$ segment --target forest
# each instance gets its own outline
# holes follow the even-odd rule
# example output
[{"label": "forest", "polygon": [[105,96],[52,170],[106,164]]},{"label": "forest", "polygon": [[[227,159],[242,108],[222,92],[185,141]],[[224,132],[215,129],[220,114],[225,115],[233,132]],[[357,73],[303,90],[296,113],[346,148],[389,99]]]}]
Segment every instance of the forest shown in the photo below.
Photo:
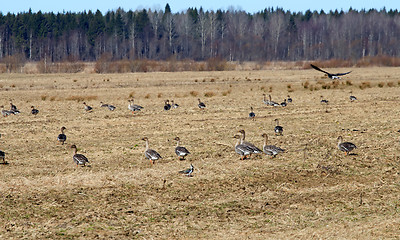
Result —
[{"label": "forest", "polygon": [[169,60],[167,59],[202,61],[215,58],[231,61],[286,61],[338,59],[355,60],[370,56],[381,56],[400,57],[400,15],[398,10],[337,10],[327,13],[320,11],[292,12],[277,8],[268,8],[253,14],[233,9],[228,10],[206,11],[202,9],[190,8],[183,12],[173,13],[168,3],[163,10],[155,11],[148,9],[126,11],[120,8],[104,14],[100,11],[51,13],[31,12],[0,14],[0,62],[11,56],[16,57],[22,61],[44,61],[49,62],[76,61],[93,62],[105,57],[110,60]]}]

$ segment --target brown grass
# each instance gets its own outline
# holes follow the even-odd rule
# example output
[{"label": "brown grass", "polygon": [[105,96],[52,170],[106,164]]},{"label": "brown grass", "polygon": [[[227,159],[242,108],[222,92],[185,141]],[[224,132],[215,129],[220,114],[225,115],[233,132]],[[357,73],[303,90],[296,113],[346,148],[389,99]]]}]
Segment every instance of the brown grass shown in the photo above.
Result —
[{"label": "brown grass", "polygon": [[216,96],[216,93],[211,91],[207,91],[209,92],[205,92],[204,95],[206,97],[212,97]]},{"label": "brown grass", "polygon": [[[113,74],[52,74],[46,75],[0,74],[0,81],[4,86],[17,85],[8,91],[2,90],[0,105],[6,105],[11,98],[22,114],[1,118],[0,149],[6,152],[7,165],[0,165],[0,223],[2,239],[198,239],[396,239],[399,235],[399,147],[398,120],[386,116],[399,116],[399,110],[395,107],[400,100],[397,87],[377,87],[378,83],[397,82],[398,68],[354,68],[350,76],[353,86],[347,86],[345,78],[337,83],[337,88],[324,89],[314,81],[319,74],[314,70],[273,70],[252,72],[251,78],[264,80],[247,82],[248,71]],[[262,132],[268,133],[270,143],[288,150],[274,159],[264,155],[253,156],[247,160],[241,161],[235,152],[233,136],[241,129],[246,129],[246,139],[262,148]],[[321,88],[316,92],[300,87],[291,95],[293,102],[286,107],[268,107],[262,102],[263,86],[273,87],[272,100],[280,102],[287,94],[287,84],[298,86],[307,81]],[[141,96],[150,93],[154,98],[137,98],[137,104],[144,106],[143,110],[133,115],[126,107],[126,98],[133,90]],[[162,102],[155,100],[158,92],[166,96],[179,96],[180,109],[162,111]],[[152,167],[144,157],[144,135],[149,138],[150,146],[164,157]],[[72,160],[71,144],[77,144],[80,153],[88,157],[91,167],[76,167]],[[338,150],[336,140],[339,135],[358,146],[353,155],[346,156]],[[191,153],[185,161],[178,161],[174,152],[176,135],[181,138],[181,142]],[[97,96],[99,99],[84,100],[95,109],[92,113],[85,113],[81,102],[67,100],[65,96]],[[192,90],[198,93],[215,92],[215,97],[202,99],[208,107],[202,111],[197,108],[197,97],[188,93]],[[67,142],[62,146],[55,140],[62,126],[66,127]],[[177,172],[188,167],[191,162],[196,167],[192,177],[183,176]],[[273,132],[276,117],[284,128],[283,136],[275,136]],[[84,88],[70,82],[76,78],[80,84],[91,78],[97,85]],[[98,107],[99,100],[118,106],[114,112]],[[226,82],[204,82],[192,83],[196,79],[227,79]],[[257,116],[254,122],[247,118],[251,105]],[[29,114],[32,105],[41,111],[36,117]],[[330,101],[328,106],[319,104],[321,94]],[[349,89],[360,100],[349,102]],[[30,89],[27,80],[34,80],[35,86]],[[142,85],[130,79],[138,79]],[[54,90],[54,79],[58,86]]]},{"label": "brown grass", "polygon": [[65,100],[70,101],[75,101],[79,102],[88,101],[97,100],[98,98],[98,96],[94,95],[90,95],[92,96],[70,96],[65,98]]},{"label": "brown grass", "polygon": [[372,87],[370,82],[362,82],[359,86],[359,88],[363,90],[363,89],[367,88],[371,88]]},{"label": "brown grass", "polygon": [[200,94],[196,91],[190,91],[189,94],[194,97],[196,97]]}]

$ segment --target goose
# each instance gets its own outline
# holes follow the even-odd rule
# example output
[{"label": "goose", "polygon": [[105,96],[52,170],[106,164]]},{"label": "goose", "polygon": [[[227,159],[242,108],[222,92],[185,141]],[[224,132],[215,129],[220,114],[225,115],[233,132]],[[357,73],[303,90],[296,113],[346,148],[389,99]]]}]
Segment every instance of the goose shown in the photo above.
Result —
[{"label": "goose", "polygon": [[263,151],[261,150],[253,144],[249,142],[245,141],[245,130],[241,129],[243,130],[240,130],[237,132],[241,133],[241,139],[240,144],[242,144],[250,148],[253,151],[250,154],[250,155],[254,153],[255,154],[261,153]]},{"label": "goose", "polygon": [[330,102],[322,97],[324,96],[320,96],[321,100],[319,101],[322,103],[328,104]]},{"label": "goose", "polygon": [[133,115],[136,111],[142,111],[140,110],[144,108],[143,107],[139,105],[135,104],[134,103],[134,99],[128,100],[129,103],[128,108],[128,109],[132,111]]},{"label": "goose", "polygon": [[205,103],[204,103],[200,101],[202,100],[198,99],[198,103],[199,101],[198,106],[200,109],[205,109],[206,107]]},{"label": "goose", "polygon": [[286,107],[287,105],[286,99],[283,99],[285,100],[281,103],[279,104],[283,107]]},{"label": "goose", "polygon": [[341,76],[351,73],[351,71],[344,73],[340,73],[332,74],[323,70],[316,66],[312,64],[310,64],[313,69],[314,67],[314,69],[322,72],[326,74],[327,74],[328,78],[333,79],[333,80],[336,79],[342,79],[338,76]]},{"label": "goose", "polygon": [[104,104],[103,102],[100,102],[100,107],[108,107],[108,104]]},{"label": "goose", "polygon": [[93,108],[90,106],[85,103],[87,102],[83,102],[84,106],[84,110],[87,112],[92,112]]},{"label": "goose", "polygon": [[[0,159],[2,159],[3,164],[6,164],[5,157],[5,152],[4,152],[0,150]],[[0,137],[1,139],[1,135],[0,133]]]},{"label": "goose", "polygon": [[87,157],[82,154],[78,154],[77,152],[77,148],[76,145],[71,145],[70,148],[73,149],[74,149],[73,161],[76,163],[76,166],[80,165],[87,166],[85,165],[90,162],[88,160]]},{"label": "goose", "polygon": [[188,177],[192,177],[191,173],[192,174],[194,170],[194,166],[191,164],[190,163],[190,168],[180,171],[179,172],[179,173],[184,174]]},{"label": "goose", "polygon": [[31,106],[31,110],[32,108],[31,113],[32,115],[36,115],[40,112],[39,111],[37,108],[36,110],[34,106]]},{"label": "goose", "polygon": [[270,101],[266,99],[266,94],[263,94],[263,103],[267,105],[270,105]]},{"label": "goose", "polygon": [[281,148],[274,145],[267,145],[268,141],[268,135],[265,133],[260,136],[264,137],[263,152],[268,155],[271,155],[271,158],[276,156],[278,154],[285,151],[285,150]]},{"label": "goose", "polygon": [[63,144],[61,145],[63,145],[67,138],[65,134],[64,135],[64,131],[67,129],[64,127],[62,127],[61,130],[61,134],[58,135],[57,140]]},{"label": "goose", "polygon": [[12,103],[10,99],[10,113],[14,114],[15,115],[20,113],[20,112],[15,105],[12,104]]},{"label": "goose", "polygon": [[110,111],[113,111],[117,108],[115,106],[108,104],[108,106],[107,106]]},{"label": "goose", "polygon": [[171,104],[170,104],[168,99],[164,101],[165,105],[164,106],[164,110],[167,111],[171,109]]},{"label": "goose", "polygon": [[352,95],[349,97],[351,102],[355,101],[356,100],[358,99],[354,96]]},{"label": "goose", "polygon": [[342,136],[339,136],[337,140],[338,140],[338,146],[339,150],[343,151],[344,153],[345,151],[345,155],[347,155],[353,150],[357,148],[356,145],[350,142],[342,142],[343,140]]},{"label": "goose", "polygon": [[155,160],[157,160],[162,159],[161,155],[159,153],[152,149],[149,149],[149,146],[148,139],[149,138],[145,137],[141,139],[146,142],[145,157],[150,160],[151,165],[153,165]]},{"label": "goose", "polygon": [[276,102],[272,101],[272,98],[270,94],[269,95],[269,105],[272,106],[276,107],[277,106],[281,106]]},{"label": "goose", "polygon": [[290,103],[292,103],[293,100],[292,99],[288,94],[287,98],[287,102]]},{"label": "goose", "polygon": [[106,107],[111,111],[113,111],[117,108],[114,106],[109,104],[105,104],[102,102],[100,102],[100,107]]},{"label": "goose", "polygon": [[279,120],[277,119],[273,120],[275,121],[276,125],[274,129],[275,135],[283,135],[283,127],[279,125]]},{"label": "goose", "polygon": [[179,107],[179,105],[175,103],[174,104],[174,100],[171,100],[172,109],[173,107],[175,109]]},{"label": "goose", "polygon": [[177,137],[173,139],[176,141],[177,141],[177,146],[176,144],[175,152],[178,157],[179,160],[184,160],[185,156],[186,156],[191,153],[185,148],[186,147],[180,146],[180,139],[181,138]]},{"label": "goose", "polygon": [[4,118],[5,117],[6,117],[10,115],[12,113],[9,111],[4,109],[4,106],[1,106],[2,109],[1,112]]},{"label": "goose", "polygon": [[243,160],[248,156],[246,155],[251,155],[252,151],[253,153],[252,149],[247,146],[243,144],[240,144],[241,140],[241,136],[237,135],[236,134],[233,138],[237,139],[237,142],[235,146],[235,152],[241,156],[241,160]]},{"label": "goose", "polygon": [[253,111],[253,107],[250,108],[251,110],[249,114],[249,118],[252,118],[250,119],[255,120],[255,113]]}]

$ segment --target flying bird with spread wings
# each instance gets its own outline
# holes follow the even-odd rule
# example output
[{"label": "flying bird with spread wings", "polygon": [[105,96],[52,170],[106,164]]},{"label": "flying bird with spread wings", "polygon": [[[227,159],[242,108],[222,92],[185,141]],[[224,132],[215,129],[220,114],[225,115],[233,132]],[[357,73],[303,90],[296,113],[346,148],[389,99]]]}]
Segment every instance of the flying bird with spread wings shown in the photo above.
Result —
[{"label": "flying bird with spread wings", "polygon": [[338,76],[341,76],[351,73],[351,71],[344,73],[338,73],[334,74],[327,72],[312,64],[310,64],[313,69],[314,67],[314,69],[322,72],[326,74],[327,74],[327,76],[331,79],[342,79]]}]

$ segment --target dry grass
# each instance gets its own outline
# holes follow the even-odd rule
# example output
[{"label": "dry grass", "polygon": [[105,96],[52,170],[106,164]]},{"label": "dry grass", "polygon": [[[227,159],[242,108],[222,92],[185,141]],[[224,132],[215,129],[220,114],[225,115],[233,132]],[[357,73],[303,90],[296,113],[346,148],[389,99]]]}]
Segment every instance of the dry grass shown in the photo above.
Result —
[{"label": "dry grass", "polygon": [[[398,68],[356,68],[334,88],[332,81],[326,80],[330,88],[324,89],[315,81],[321,74],[313,70],[289,70],[253,71],[250,78],[262,81],[247,81],[248,71],[216,72],[144,73],[112,75],[101,74],[0,75],[0,82],[5,86],[16,85],[9,90],[1,89],[0,105],[7,105],[10,98],[22,114],[0,119],[1,132],[0,149],[6,152],[9,165],[1,165],[0,184],[0,235],[2,239],[187,239],[396,239],[400,234],[400,218],[399,133],[400,120],[389,116],[398,116],[399,86],[378,88],[378,83],[398,82]],[[270,143],[286,148],[287,152],[272,159],[261,155],[242,162],[233,150],[234,142],[232,137],[240,129],[246,129],[248,140],[261,147],[263,131],[270,135]],[[299,86],[291,96],[294,101],[285,108],[269,107],[262,103],[262,94],[273,86],[272,99],[279,102],[287,96],[288,85]],[[164,158],[152,166],[143,158],[144,142],[139,139],[145,136],[149,137],[150,147],[160,152]],[[76,144],[80,152],[88,157],[92,167],[74,167],[70,144]],[[346,156],[336,148],[336,140],[339,135],[358,146],[353,155]],[[156,99],[157,93],[166,96],[179,96],[179,109],[163,111],[163,102]],[[179,161],[174,153],[176,135],[192,154],[184,161]],[[99,99],[84,100],[95,109],[92,113],[85,113],[81,102],[69,101],[64,96],[97,96]],[[145,107],[142,111],[134,115],[127,110],[127,96],[134,91],[139,94],[134,102]],[[202,99],[208,106],[204,111],[197,108],[197,95],[211,91],[216,94],[212,98]],[[278,118],[284,129],[283,136],[273,136],[274,118]],[[67,144],[59,145],[56,141],[61,126],[66,126]],[[179,175],[178,171],[188,167],[191,163],[196,167],[192,178]],[[78,84],[90,79],[97,85],[85,87],[71,86],[71,79],[77,79]],[[118,106],[114,112],[99,107],[99,100]],[[255,121],[248,119],[249,106],[254,108],[257,117]],[[224,81],[194,83],[193,79],[224,79]],[[329,102],[329,112],[319,101],[322,94]],[[29,114],[32,104],[41,111],[36,117]],[[350,90],[360,100],[353,102],[348,101]],[[306,82],[309,86],[320,86],[317,92],[304,88]],[[36,82],[31,89],[27,80]],[[144,98],[150,92],[154,98]],[[345,84],[346,80],[351,81],[353,85]],[[48,101],[53,97],[58,101]]]},{"label": "dry grass", "polygon": [[[204,96],[207,97],[212,97],[216,96],[216,93],[212,91],[208,91],[204,93]],[[223,93],[222,94],[223,96]]]},{"label": "dry grass", "polygon": [[70,96],[65,98],[65,100],[70,101],[78,101],[76,102],[91,101],[99,99],[97,98],[99,97],[95,95],[85,96],[77,96],[73,95],[75,96]]}]

